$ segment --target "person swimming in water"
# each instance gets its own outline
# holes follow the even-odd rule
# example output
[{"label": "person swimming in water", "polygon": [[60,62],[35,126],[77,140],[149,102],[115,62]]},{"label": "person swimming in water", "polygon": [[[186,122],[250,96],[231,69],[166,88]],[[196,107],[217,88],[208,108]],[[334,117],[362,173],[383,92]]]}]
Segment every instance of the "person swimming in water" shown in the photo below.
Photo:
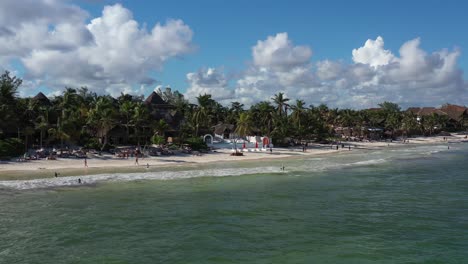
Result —
[{"label": "person swimming in water", "polygon": [[82,183],[81,178],[78,179],[78,180],[79,185],[80,184]]}]

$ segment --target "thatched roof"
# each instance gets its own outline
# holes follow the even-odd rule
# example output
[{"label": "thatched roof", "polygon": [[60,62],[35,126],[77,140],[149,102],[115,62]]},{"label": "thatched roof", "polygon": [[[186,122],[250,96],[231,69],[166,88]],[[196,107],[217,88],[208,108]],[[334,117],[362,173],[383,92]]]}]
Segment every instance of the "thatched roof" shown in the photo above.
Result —
[{"label": "thatched roof", "polygon": [[232,124],[219,124],[213,127],[215,132],[213,133],[220,135],[224,133],[226,131],[232,132],[234,129],[234,125]]},{"label": "thatched roof", "polygon": [[410,112],[414,114],[417,115],[421,109],[420,107],[411,107],[409,108],[405,111]]},{"label": "thatched roof", "polygon": [[447,114],[442,111],[433,107],[423,107],[417,115],[424,116],[435,114],[441,115],[445,115]]},{"label": "thatched roof", "polygon": [[406,110],[416,115],[421,116],[425,116],[435,114],[433,113],[440,115],[447,115],[445,112],[435,108],[436,107],[421,107],[423,108],[417,107],[411,107]]},{"label": "thatched roof", "polygon": [[450,118],[454,120],[460,120],[461,117],[465,111],[468,111],[468,108],[462,106],[447,104],[440,108],[440,110],[447,114],[449,117]]},{"label": "thatched roof", "polygon": [[157,93],[153,91],[146,99],[145,102],[146,104],[155,105],[168,105],[168,103],[163,100]]},{"label": "thatched roof", "polygon": [[40,91],[37,95],[32,98],[32,99],[42,103],[43,104],[51,105],[49,104],[51,104],[49,99],[41,92]]}]

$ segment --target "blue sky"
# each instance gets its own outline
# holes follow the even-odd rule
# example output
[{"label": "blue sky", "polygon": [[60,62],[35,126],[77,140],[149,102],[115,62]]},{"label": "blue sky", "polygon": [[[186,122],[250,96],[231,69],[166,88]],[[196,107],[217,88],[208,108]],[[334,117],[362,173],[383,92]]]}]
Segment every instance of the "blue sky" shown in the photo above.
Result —
[{"label": "blue sky", "polygon": [[[468,46],[468,36],[466,32],[468,3],[461,1],[371,1],[367,0],[355,1],[336,0],[328,1],[277,1],[261,0],[251,1],[247,0],[227,1],[206,0],[194,1],[181,0],[163,1],[149,1],[133,0],[131,1],[95,1],[95,3],[78,2],[95,17],[100,15],[104,4],[121,3],[132,11],[136,20],[152,25],[170,18],[178,18],[190,25],[194,32],[194,42],[198,47],[198,51],[182,60],[169,62],[158,76],[162,83],[171,85],[178,89],[183,89],[187,86],[184,79],[186,73],[200,67],[223,66],[234,71],[241,71],[249,60],[251,55],[251,48],[258,40],[280,32],[287,32],[295,43],[311,45],[314,60],[329,59],[351,61],[351,50],[361,46],[368,39],[374,39],[378,36],[385,38],[385,47],[396,53],[403,42],[420,36],[424,50],[431,51],[447,48],[459,47],[463,52]],[[463,54],[459,64],[466,73],[468,66]]]},{"label": "blue sky", "polygon": [[[139,28],[145,28],[149,31],[158,23],[164,24],[170,19],[180,19],[192,33],[186,50],[163,50],[171,55],[142,69],[156,82],[141,88],[144,77],[126,81],[132,88],[120,85],[104,91],[112,93],[124,92],[149,93],[157,84],[169,85],[194,97],[196,92],[205,91],[222,94],[218,99],[227,102],[237,100],[252,104],[260,98],[241,99],[247,89],[255,90],[259,94],[282,91],[291,94],[311,94],[310,98],[320,98],[311,103],[329,102],[338,106],[359,102],[364,97],[373,97],[363,103],[370,106],[380,100],[394,100],[406,104],[440,104],[445,100],[457,99],[460,104],[466,99],[466,82],[468,65],[465,52],[468,47],[468,36],[466,32],[468,4],[462,1],[277,1],[256,0],[220,1],[210,0],[188,1],[175,0],[169,1],[142,1],[78,0],[73,2],[53,0],[51,4],[57,6],[57,19],[47,22],[53,27],[61,23],[69,23],[58,14],[70,6],[75,5],[76,21],[84,20],[84,25],[101,16],[104,8],[118,4],[131,13]],[[442,62],[427,65],[432,69],[416,71],[422,75],[413,81],[391,73],[390,62],[403,64],[399,59],[399,50],[406,42],[419,38],[418,48],[426,54],[424,60],[430,61],[433,54],[446,50],[453,53],[460,53],[456,57],[456,68],[451,67],[451,73],[431,82],[426,82],[414,86],[414,92],[427,86],[434,92],[423,91],[428,96],[419,103],[414,98],[391,96],[392,93],[401,93],[405,86],[410,86],[442,68]],[[54,73],[38,67],[37,58],[28,58],[38,47],[31,48],[1,61],[0,68],[12,69],[30,80],[30,94],[37,91],[32,85],[52,92],[61,90],[59,86],[67,82],[50,83]],[[281,47],[283,54],[306,57],[306,61],[294,62],[289,70],[259,63],[252,50],[258,43],[283,32],[287,34],[288,45]],[[370,58],[358,59],[354,57],[352,51],[364,46],[367,40],[376,40],[380,35],[385,43],[378,52],[389,51],[395,58],[369,68],[375,75],[362,82],[362,76],[349,77],[350,72],[356,71],[360,64],[370,64]],[[335,76],[331,79],[317,77],[318,64],[325,61],[332,62],[334,69],[340,68],[340,76]],[[313,55],[296,54],[291,50],[299,46],[307,47]],[[300,76],[284,77],[285,73],[294,69],[304,73]],[[13,31],[21,29],[0,20],[0,24]],[[354,98],[347,103],[336,98],[345,95]],[[44,54],[39,61],[43,64],[49,62]],[[10,12],[14,12],[14,1],[4,0],[10,2]],[[277,44],[280,38],[271,40],[272,48]],[[107,67],[103,66],[107,76],[113,75]],[[433,100],[441,94],[450,94],[439,100]],[[290,82],[285,82],[280,78],[297,78]],[[375,93],[377,85],[386,89]],[[271,61],[282,60],[277,58],[262,58]],[[243,81],[248,79],[247,85],[241,88]],[[192,80],[186,76],[194,72]],[[38,5],[44,0],[38,0],[33,3]],[[270,82],[270,88],[261,87]],[[84,39],[82,45],[90,45]],[[452,78],[452,82],[440,80]],[[284,83],[276,86],[274,81]],[[134,74],[139,69],[130,69]],[[441,58],[448,65],[448,59]],[[106,82],[114,83],[119,81],[112,80]],[[333,89],[334,94],[326,94]],[[51,8],[50,3],[44,9]],[[83,84],[94,84],[89,81]],[[401,79],[388,81],[392,78]]]}]

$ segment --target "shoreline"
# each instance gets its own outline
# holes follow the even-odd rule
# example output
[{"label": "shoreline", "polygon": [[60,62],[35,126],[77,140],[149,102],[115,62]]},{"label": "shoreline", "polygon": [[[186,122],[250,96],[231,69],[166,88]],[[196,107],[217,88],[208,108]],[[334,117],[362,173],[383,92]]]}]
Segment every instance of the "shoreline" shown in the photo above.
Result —
[{"label": "shoreline", "polygon": [[271,161],[279,159],[285,159],[285,160],[308,157],[312,156],[333,155],[350,151],[347,146],[351,145],[351,151],[358,151],[382,149],[390,147],[408,147],[420,145],[435,145],[460,143],[466,140],[462,135],[446,136],[447,140],[442,136],[422,137],[409,138],[409,143],[404,143],[401,141],[385,142],[381,141],[371,142],[351,142],[343,141],[345,148],[340,147],[336,151],[336,145],[313,144],[303,153],[301,148],[275,148],[271,155],[269,151],[251,152],[244,152],[245,156],[230,156],[231,149],[217,149],[216,152],[212,152],[198,156],[183,154],[168,156],[148,157],[139,159],[139,165],[135,165],[135,159],[126,159],[118,158],[108,155],[97,157],[88,158],[88,167],[84,168],[84,159],[35,160],[24,162],[0,162],[0,181],[28,180],[39,179],[55,178],[55,172],[60,173],[59,177],[78,176],[85,177],[104,173],[108,174],[117,173],[139,173],[163,171],[166,169],[177,170],[192,169],[206,165],[219,163],[250,162],[255,162],[259,160]]}]

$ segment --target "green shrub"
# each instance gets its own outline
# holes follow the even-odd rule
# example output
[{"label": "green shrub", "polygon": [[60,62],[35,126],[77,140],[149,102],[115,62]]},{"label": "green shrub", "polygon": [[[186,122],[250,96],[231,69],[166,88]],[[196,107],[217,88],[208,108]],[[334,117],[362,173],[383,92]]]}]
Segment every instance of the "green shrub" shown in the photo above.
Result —
[{"label": "green shrub", "polygon": [[7,138],[9,139],[0,140],[0,158],[2,159],[9,158],[22,155],[24,151],[24,144],[22,140],[15,138]]},{"label": "green shrub", "polygon": [[90,149],[100,150],[101,146],[101,145],[98,139],[96,138],[89,138],[85,144],[84,145],[85,148]]},{"label": "green shrub", "polygon": [[163,136],[157,135],[156,134],[151,137],[151,142],[154,144],[160,145],[165,143],[165,140]]},{"label": "green shrub", "polygon": [[191,137],[193,138],[186,139],[186,140],[184,143],[189,145],[193,150],[205,150],[209,148],[202,138],[196,137]]}]

